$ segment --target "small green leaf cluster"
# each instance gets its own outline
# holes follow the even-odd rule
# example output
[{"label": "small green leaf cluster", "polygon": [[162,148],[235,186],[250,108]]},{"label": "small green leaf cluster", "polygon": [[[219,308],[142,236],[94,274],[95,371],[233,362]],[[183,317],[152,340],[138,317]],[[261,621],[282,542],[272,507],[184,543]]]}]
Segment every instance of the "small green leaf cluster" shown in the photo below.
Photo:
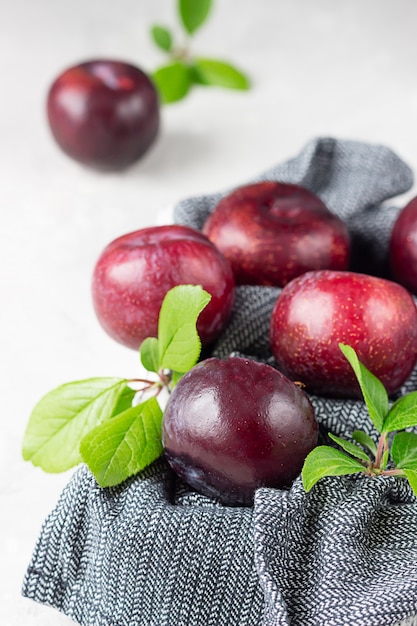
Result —
[{"label": "small green leaf cluster", "polygon": [[[156,373],[156,380],[116,378],[92,378],[64,384],[46,394],[35,406],[30,416],[23,440],[22,454],[24,459],[50,473],[64,472],[83,462],[87,464],[100,486],[107,487],[119,484],[143,469],[159,457],[163,451],[161,439],[163,411],[157,399],[159,392],[165,388],[170,391],[183,374],[193,367],[200,357],[201,344],[196,328],[198,316],[212,297],[198,285],[179,285],[170,290],[166,295],[161,308],[158,325],[158,338],[148,338],[141,346],[140,355],[143,366],[150,372]],[[133,403],[138,391],[133,387],[138,383],[143,384],[141,391],[148,391],[148,397],[137,404]]]},{"label": "small green leaf cluster", "polygon": [[352,432],[352,442],[329,433],[329,437],[337,444],[338,448],[325,445],[317,446],[306,458],[302,471],[302,479],[305,490],[309,491],[318,481],[326,476],[340,476],[360,473],[369,476],[392,475],[408,479],[413,492],[417,495],[417,434],[404,430],[417,426],[417,391],[401,397],[391,404],[384,385],[360,362],[356,353],[352,347],[342,344],[338,345],[353,369],[359,384],[371,420],[380,437],[377,444],[365,431],[359,430]]},{"label": "small green leaf cluster", "polygon": [[168,56],[166,63],[153,72],[152,77],[158,91],[163,104],[174,103],[186,97],[194,85],[214,86],[242,90],[250,89],[250,82],[247,76],[235,66],[223,60],[199,57],[191,55],[188,44],[193,35],[206,21],[212,9],[212,0],[178,0],[178,13],[179,21],[184,33],[186,44],[181,46],[176,45],[174,35],[170,29],[162,25],[152,25],[150,33],[155,45]]}]

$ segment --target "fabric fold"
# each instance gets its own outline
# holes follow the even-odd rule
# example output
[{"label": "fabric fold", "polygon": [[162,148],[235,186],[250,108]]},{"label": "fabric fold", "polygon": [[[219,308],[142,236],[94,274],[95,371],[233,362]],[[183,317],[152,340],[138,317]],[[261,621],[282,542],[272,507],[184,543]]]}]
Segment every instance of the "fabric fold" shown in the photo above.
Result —
[{"label": "fabric fold", "polygon": [[391,477],[367,478],[337,477],[320,481],[310,493],[306,495],[299,478],[289,492],[261,488],[256,495],[254,511],[256,561],[265,597],[266,612],[264,626],[336,626],[358,624],[370,626],[389,626],[401,619],[409,619],[417,614],[417,538],[415,533],[417,509],[417,502],[406,481]]}]

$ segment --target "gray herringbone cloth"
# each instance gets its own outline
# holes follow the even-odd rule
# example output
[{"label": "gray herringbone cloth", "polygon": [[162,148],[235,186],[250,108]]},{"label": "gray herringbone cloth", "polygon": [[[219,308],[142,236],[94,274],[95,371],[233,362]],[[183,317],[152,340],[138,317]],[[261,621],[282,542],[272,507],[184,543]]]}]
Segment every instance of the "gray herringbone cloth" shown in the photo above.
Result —
[{"label": "gray herringbone cloth", "polygon": [[[406,482],[392,477],[375,479],[345,477],[324,479],[306,496],[299,478],[288,491],[265,488],[258,490],[253,508],[223,506],[190,490],[172,472],[162,458],[137,477],[118,488],[101,490],[85,466],[76,472],[43,527],[23,584],[23,595],[59,609],[83,626],[342,626],[388,626],[417,624],[417,501]],[[309,143],[299,155],[252,180],[268,179],[299,183],[313,190],[350,225],[354,244],[355,269],[385,275],[389,232],[400,208],[382,204],[409,189],[414,181],[409,167],[387,147],[321,137]],[[269,316],[280,289],[239,286],[233,318],[213,351],[218,357],[237,352],[272,362],[268,341]],[[339,435],[349,437],[354,429],[362,428],[375,437],[362,402],[311,397],[323,432],[330,430]],[[187,199],[175,207],[175,221],[199,228],[222,194]],[[401,393],[417,388],[417,372],[413,373]]]}]

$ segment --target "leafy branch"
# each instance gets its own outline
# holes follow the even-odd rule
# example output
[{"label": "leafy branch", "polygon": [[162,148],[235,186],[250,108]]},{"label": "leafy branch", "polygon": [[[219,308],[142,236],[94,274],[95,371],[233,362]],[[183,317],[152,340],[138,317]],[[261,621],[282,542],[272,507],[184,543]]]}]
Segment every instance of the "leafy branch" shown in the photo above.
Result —
[{"label": "leafy branch", "polygon": [[178,44],[171,29],[163,25],[156,24],[151,27],[150,32],[153,42],[167,57],[166,62],[153,73],[152,77],[159,93],[162,103],[167,104],[176,102],[185,98],[194,86],[215,86],[240,90],[246,90],[250,88],[250,82],[247,76],[238,68],[226,61],[212,58],[199,57],[192,54],[190,48],[190,42],[195,34],[207,20],[212,10],[212,0],[177,0],[177,11],[179,23],[183,33],[185,44]]},{"label": "leafy branch", "polygon": [[[396,400],[390,408],[388,395],[384,386],[359,360],[353,348],[343,344],[338,345],[353,369],[360,386],[371,421],[379,434],[379,439],[376,444],[368,434],[360,429],[352,433],[352,442],[329,433],[330,438],[337,444],[338,448],[324,445],[315,447],[306,458],[302,471],[302,479],[305,490],[309,491],[319,480],[326,476],[337,476],[361,473],[370,477],[394,475],[408,480],[413,491],[417,496],[417,434],[404,430],[417,426],[417,392],[413,392]],[[388,436],[394,433],[391,443]]]},{"label": "leafy branch", "polygon": [[[181,377],[196,364],[200,356],[201,344],[196,328],[197,319],[212,297],[198,285],[179,285],[170,290],[166,295],[162,304],[158,324],[158,337],[149,338],[141,345],[140,354],[142,364],[155,379],[93,378],[64,384],[49,392],[37,403],[32,412],[24,436],[22,450],[23,458],[47,472],[56,473],[68,470],[82,462],[87,464],[101,487],[115,486],[143,469],[159,457],[162,452],[161,432],[163,412],[157,398],[162,388],[170,392]],[[139,403],[134,402],[139,394]]]}]

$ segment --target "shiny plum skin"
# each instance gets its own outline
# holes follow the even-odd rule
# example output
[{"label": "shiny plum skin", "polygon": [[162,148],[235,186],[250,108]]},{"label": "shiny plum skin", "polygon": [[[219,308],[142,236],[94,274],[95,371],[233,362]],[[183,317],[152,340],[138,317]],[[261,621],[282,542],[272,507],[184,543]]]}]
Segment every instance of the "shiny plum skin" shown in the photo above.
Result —
[{"label": "shiny plum skin", "polygon": [[85,62],[67,69],[59,75],[50,87],[47,98],[47,115],[50,128],[57,143],[68,156],[90,167],[105,170],[120,170],[126,168],[142,157],[156,139],[160,124],[160,107],[156,89],[149,77],[140,69],[128,63],[104,59],[98,59]]},{"label": "shiny plum skin", "polygon": [[207,345],[214,341],[226,326],[233,308],[235,288],[233,275],[229,264],[208,239],[198,231],[181,225],[167,225],[146,228],[121,236],[110,243],[100,255],[93,270],[92,287],[92,296],[95,312],[104,330],[117,341],[133,349],[138,349],[143,340],[150,336],[157,336],[158,317],[162,302],[167,292],[176,285],[185,284],[201,285],[211,296],[211,300],[198,318],[197,327],[202,343]]},{"label": "shiny plum skin", "polygon": [[302,390],[269,365],[239,357],[230,357],[225,359],[210,358],[199,363],[178,382],[169,399],[163,419],[163,444],[167,460],[176,473],[187,483],[198,491],[228,505],[251,505],[255,491],[260,486],[288,487],[299,474],[306,456],[318,443],[318,427],[310,400]]},{"label": "shiny plum skin", "polygon": [[350,237],[348,229],[342,220],[328,210],[325,204],[313,193],[298,185],[270,181],[257,183],[238,188],[222,198],[203,226],[203,232],[222,252],[231,263],[237,284],[255,284],[281,287],[297,276],[309,270],[327,269],[344,270],[348,268],[350,253]]},{"label": "shiny plum skin", "polygon": [[398,216],[392,231],[389,246],[389,254],[391,277],[397,282],[405,287],[414,294],[417,294],[417,197],[415,197],[404,207]]},{"label": "shiny plum skin", "polygon": [[338,397],[355,398],[362,397],[352,369],[339,348],[339,342],[353,346],[359,359],[385,386],[389,395],[398,390],[411,374],[417,359],[417,310],[411,294],[401,286],[389,280],[352,272],[323,271],[305,273],[284,287],[276,302],[271,318],[270,344],[277,365],[290,379],[300,381],[306,385],[307,392]]}]

